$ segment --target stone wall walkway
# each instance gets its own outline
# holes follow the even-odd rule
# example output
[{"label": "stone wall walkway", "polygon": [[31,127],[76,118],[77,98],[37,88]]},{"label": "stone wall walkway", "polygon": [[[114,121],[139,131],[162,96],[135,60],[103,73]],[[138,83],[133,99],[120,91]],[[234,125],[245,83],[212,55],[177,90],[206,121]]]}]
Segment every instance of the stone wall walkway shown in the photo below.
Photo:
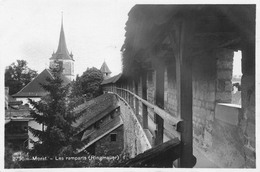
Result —
[{"label": "stone wall walkway", "polygon": [[193,167],[196,168],[220,168],[218,167],[206,157],[201,153],[199,151],[194,145],[193,147],[193,155],[197,158],[197,162],[195,166]]}]

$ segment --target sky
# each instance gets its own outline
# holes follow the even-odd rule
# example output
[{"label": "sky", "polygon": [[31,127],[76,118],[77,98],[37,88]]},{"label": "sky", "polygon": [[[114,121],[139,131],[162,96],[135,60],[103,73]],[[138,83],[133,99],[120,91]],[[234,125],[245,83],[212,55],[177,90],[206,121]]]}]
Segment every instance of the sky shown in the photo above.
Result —
[{"label": "sky", "polygon": [[121,54],[120,50],[124,42],[125,24],[128,18],[128,12],[136,4],[130,1],[108,0],[110,1],[99,0],[17,0],[5,0],[0,2],[0,48],[1,66],[7,66],[19,59],[27,60],[29,69],[37,70],[39,74],[43,69],[48,68],[50,56],[57,50],[61,26],[61,17],[63,12],[63,23],[67,47],[69,51],[73,53],[75,62],[75,73],[80,75],[89,67],[95,67],[99,69],[104,61],[105,61],[112,72],[112,76],[121,72]]},{"label": "sky", "polygon": [[[22,59],[28,61],[28,67],[39,72],[49,67],[49,59],[53,52],[57,51],[61,25],[61,19],[63,13],[63,23],[67,47],[69,51],[73,53],[75,62],[75,77],[77,74],[81,75],[89,67],[95,67],[99,69],[105,60],[113,76],[121,72],[122,67],[121,60],[121,54],[120,50],[124,42],[125,24],[128,19],[128,13],[133,6],[137,3],[151,3],[156,4],[156,1],[116,0],[0,0],[0,46],[1,70],[12,63]],[[175,3],[189,3],[189,1],[157,1],[161,3],[177,2]],[[241,69],[234,69],[236,75],[240,75]],[[239,61],[236,66],[241,67]]]}]

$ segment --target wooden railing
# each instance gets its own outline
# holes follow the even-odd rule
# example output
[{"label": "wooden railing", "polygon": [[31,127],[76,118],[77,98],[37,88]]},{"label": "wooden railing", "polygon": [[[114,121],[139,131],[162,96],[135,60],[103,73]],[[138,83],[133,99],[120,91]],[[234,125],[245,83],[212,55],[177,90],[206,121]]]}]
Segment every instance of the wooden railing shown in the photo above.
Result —
[{"label": "wooden railing", "polygon": [[[157,114],[160,116],[172,126],[176,131],[181,132],[183,131],[183,122],[182,120],[171,115],[162,109],[155,105],[143,99],[137,95],[130,91],[126,89],[120,88],[114,88],[117,90],[116,93],[119,93],[118,89],[119,90],[123,91],[128,94],[119,94],[121,97],[124,96],[123,98],[126,100],[131,100],[130,101],[130,102],[128,101],[128,103],[132,103],[131,102],[135,97],[136,104],[140,104],[138,103],[141,102],[142,103],[142,107],[150,108],[151,109]],[[134,107],[135,111],[139,111],[136,109],[139,109],[139,106],[136,106]],[[146,120],[148,119],[144,119],[142,120]],[[139,102],[137,102],[138,100]],[[113,91],[114,93],[114,90]]]},{"label": "wooden railing", "polygon": [[[140,101],[144,107],[145,105],[146,107],[151,109],[165,120],[171,125],[175,128],[176,131],[181,132],[182,132],[183,128],[183,120],[179,118],[177,118],[171,115],[167,112],[155,105],[143,99],[137,95],[130,91],[126,89],[122,88],[114,87],[110,87],[110,89],[106,88],[106,91],[108,91],[116,93],[125,100],[131,105],[131,101],[135,98],[136,103],[138,100],[139,102],[135,104],[139,104]],[[139,107],[135,105],[134,109],[139,112]]]},{"label": "wooden railing", "polygon": [[[138,114],[142,114],[142,126],[144,130],[151,130],[148,125],[149,125],[149,121],[150,120],[151,123],[151,118],[149,119],[149,115],[151,115],[152,111],[154,116],[154,121],[152,121],[156,126],[154,131],[153,131],[149,133],[153,133],[154,142],[153,146],[155,146],[160,145],[160,144],[165,142],[164,137],[164,135],[170,134],[171,136],[169,140],[176,138],[177,137],[181,142],[181,134],[186,131],[184,131],[184,122],[181,118],[177,118],[167,112],[161,108],[145,100],[136,94],[126,88],[127,86],[123,87],[123,88],[119,88],[114,85],[110,85],[112,86],[107,86],[103,88],[105,91],[114,93],[121,99],[129,104],[136,116],[141,116]],[[155,119],[158,114],[161,118],[163,122],[158,123]],[[140,105],[142,109],[142,113],[138,113],[140,112]],[[150,113],[151,114],[148,114],[148,108]]]}]

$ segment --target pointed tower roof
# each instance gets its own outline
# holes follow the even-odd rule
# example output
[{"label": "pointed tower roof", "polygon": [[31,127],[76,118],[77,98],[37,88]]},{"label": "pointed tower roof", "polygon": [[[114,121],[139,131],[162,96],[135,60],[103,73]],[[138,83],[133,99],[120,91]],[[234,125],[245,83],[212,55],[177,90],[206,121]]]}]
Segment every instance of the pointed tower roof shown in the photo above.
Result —
[{"label": "pointed tower roof", "polygon": [[64,31],[63,26],[63,17],[61,23],[61,28],[59,41],[58,48],[55,54],[54,53],[50,59],[57,59],[55,60],[62,59],[69,59],[73,60],[72,56],[69,54],[66,43]]},{"label": "pointed tower roof", "polygon": [[108,74],[112,73],[109,69],[105,61],[104,62],[101,67],[100,70],[102,73],[110,73]]}]

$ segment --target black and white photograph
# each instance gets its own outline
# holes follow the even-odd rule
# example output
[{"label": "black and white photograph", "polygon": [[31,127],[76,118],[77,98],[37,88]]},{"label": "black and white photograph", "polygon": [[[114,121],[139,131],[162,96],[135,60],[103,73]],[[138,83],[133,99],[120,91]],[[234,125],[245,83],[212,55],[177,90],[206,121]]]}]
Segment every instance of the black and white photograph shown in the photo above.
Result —
[{"label": "black and white photograph", "polygon": [[2,111],[1,158],[0,171],[40,170],[77,171],[93,170],[112,171],[166,171],[235,170],[259,170],[259,138],[256,133],[259,128],[257,86],[259,82],[257,65],[258,21],[258,1],[211,1],[202,3],[189,1],[99,0],[0,0],[0,54]]}]

